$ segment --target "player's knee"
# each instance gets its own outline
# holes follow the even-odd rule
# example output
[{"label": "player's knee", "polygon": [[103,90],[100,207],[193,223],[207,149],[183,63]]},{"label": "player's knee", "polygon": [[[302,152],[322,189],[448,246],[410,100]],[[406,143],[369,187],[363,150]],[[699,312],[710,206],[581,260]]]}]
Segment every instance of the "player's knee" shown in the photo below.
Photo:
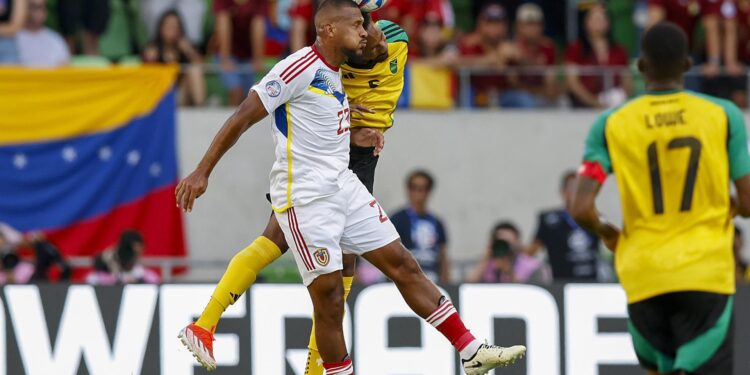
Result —
[{"label": "player's knee", "polygon": [[283,232],[278,225],[273,226],[269,225],[264,231],[262,235],[267,238],[271,241],[278,247],[283,255],[288,249],[288,245],[285,239]]},{"label": "player's knee", "polygon": [[392,273],[391,278],[395,283],[405,282],[403,283],[411,282],[416,278],[420,277],[422,273],[420,266],[410,252],[404,248],[401,244],[400,257],[400,259]]},{"label": "player's knee", "polygon": [[343,285],[340,274],[336,273],[323,275],[316,278],[308,288],[310,292],[315,310],[316,319],[319,314],[324,318],[335,318],[340,315],[343,316],[344,304],[344,292]]}]

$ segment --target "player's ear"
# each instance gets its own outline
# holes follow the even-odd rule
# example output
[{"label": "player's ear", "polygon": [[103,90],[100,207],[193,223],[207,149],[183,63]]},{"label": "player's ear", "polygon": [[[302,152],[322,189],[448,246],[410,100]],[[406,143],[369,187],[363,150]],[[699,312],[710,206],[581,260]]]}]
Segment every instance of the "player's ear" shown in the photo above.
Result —
[{"label": "player's ear", "polygon": [[637,67],[640,73],[644,74],[646,73],[646,66],[647,64],[643,57],[639,57],[637,61]]}]

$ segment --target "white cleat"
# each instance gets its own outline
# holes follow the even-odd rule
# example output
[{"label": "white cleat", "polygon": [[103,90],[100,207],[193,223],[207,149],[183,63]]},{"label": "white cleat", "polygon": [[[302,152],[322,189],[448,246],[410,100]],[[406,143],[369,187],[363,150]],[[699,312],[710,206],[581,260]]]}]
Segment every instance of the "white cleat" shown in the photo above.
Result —
[{"label": "white cleat", "polygon": [[493,345],[489,345],[486,343],[481,345],[478,350],[470,360],[462,360],[463,367],[466,375],[484,375],[493,369],[507,366],[514,363],[525,355],[526,351],[526,347],[521,345],[514,346],[506,348]]}]

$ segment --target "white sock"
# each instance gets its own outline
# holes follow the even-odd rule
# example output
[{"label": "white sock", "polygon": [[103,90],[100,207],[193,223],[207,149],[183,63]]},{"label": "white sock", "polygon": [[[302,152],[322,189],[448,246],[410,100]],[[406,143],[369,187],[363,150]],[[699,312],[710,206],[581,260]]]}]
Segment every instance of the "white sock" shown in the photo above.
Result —
[{"label": "white sock", "polygon": [[475,339],[470,343],[463,349],[459,352],[461,359],[465,361],[471,359],[477,352],[482,344],[479,340]]}]

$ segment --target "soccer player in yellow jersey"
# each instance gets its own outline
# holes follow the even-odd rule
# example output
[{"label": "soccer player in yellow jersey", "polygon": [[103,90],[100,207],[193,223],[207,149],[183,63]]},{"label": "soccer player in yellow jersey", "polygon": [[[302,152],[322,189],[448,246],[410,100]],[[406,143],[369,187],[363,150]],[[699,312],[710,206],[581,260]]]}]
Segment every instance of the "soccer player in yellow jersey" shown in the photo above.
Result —
[{"label": "soccer player in yellow jersey", "polygon": [[[384,20],[373,23],[368,13],[362,13],[365,20],[363,26],[368,34],[366,47],[360,61],[349,61],[348,65],[341,66],[342,81],[352,110],[350,158],[349,167],[372,194],[375,170],[380,152],[384,144],[383,134],[394,124],[393,115],[404,84],[404,72],[408,51],[408,36],[397,24]],[[230,262],[222,278],[217,285],[211,299],[198,320],[181,331],[180,338],[202,366],[209,370],[217,368],[213,353],[213,333],[225,309],[236,301],[254,282],[258,273],[288,250],[288,246],[277,221],[272,214],[269,222],[262,235],[246,248],[237,253]],[[311,335],[306,375],[322,375],[323,371],[313,330]],[[356,256],[344,254],[344,292],[346,297],[351,287],[355,270]],[[180,205],[189,211],[193,201]],[[195,345],[196,339],[201,345]]]},{"label": "soccer player in yellow jersey", "polygon": [[[607,111],[596,120],[587,139],[583,164],[571,214],[580,225],[598,234],[615,254],[616,270],[627,296],[630,332],[639,361],[649,374],[729,375],[733,373],[732,313],[735,284],[733,250],[733,215],[738,214],[745,217],[750,216],[750,163],[745,125],[741,111],[728,101],[683,90],[683,75],[690,67],[686,35],[672,23],[660,23],[649,29],[643,37],[639,69],[645,76],[648,92],[615,109]],[[621,230],[599,218],[595,205],[596,196],[609,173],[615,173],[620,194],[624,222]],[[730,178],[737,189],[737,200],[730,197]]]}]

